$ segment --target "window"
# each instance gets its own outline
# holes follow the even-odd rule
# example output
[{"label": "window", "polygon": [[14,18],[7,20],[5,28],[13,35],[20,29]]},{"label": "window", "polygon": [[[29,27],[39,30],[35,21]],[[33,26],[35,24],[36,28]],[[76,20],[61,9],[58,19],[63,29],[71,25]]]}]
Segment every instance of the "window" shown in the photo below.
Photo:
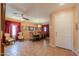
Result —
[{"label": "window", "polygon": [[44,31],[46,32],[47,31],[47,27],[44,27]]}]

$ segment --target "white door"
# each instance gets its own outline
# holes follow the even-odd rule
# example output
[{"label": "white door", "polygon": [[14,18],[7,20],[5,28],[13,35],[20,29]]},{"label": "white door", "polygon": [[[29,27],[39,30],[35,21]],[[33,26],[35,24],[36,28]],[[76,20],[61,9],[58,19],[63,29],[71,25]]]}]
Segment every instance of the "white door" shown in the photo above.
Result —
[{"label": "white door", "polygon": [[73,45],[72,34],[72,13],[70,12],[61,12],[63,13],[56,14],[55,17],[55,25],[56,39],[56,46],[68,49],[72,49],[71,50],[73,49]]}]

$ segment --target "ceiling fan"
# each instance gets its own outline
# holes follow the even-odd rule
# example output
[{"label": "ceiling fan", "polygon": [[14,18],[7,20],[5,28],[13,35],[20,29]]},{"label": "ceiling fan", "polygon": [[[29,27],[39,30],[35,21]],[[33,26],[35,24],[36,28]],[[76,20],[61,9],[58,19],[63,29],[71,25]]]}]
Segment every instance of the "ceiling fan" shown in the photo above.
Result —
[{"label": "ceiling fan", "polygon": [[[22,19],[29,20],[31,20],[27,18],[23,15],[25,14],[20,14],[20,17],[22,17]],[[18,15],[20,13],[15,13],[17,12],[13,13],[14,15]]]},{"label": "ceiling fan", "polygon": [[24,14],[21,14],[22,19],[29,20],[31,19],[29,19],[25,17],[24,18]]}]

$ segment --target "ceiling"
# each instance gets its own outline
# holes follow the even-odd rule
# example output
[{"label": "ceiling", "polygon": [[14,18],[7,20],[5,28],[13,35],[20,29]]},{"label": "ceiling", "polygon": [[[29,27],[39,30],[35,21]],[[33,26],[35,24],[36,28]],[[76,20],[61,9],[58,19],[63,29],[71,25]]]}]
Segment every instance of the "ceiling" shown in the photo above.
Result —
[{"label": "ceiling", "polygon": [[[6,9],[7,7],[6,11],[6,15],[11,16],[11,12],[13,14],[14,13],[18,13],[20,19],[20,15],[23,14],[25,15],[25,17],[29,18],[31,22],[36,23],[40,23],[41,24],[45,23],[45,24],[49,22],[49,15],[56,10],[64,7],[69,7],[75,4],[69,4],[61,5],[57,3],[11,3],[7,4],[7,5]],[[14,15],[16,16],[18,15]],[[13,9],[13,10],[12,11],[12,9]],[[19,17],[17,17],[17,18],[18,18]]]}]

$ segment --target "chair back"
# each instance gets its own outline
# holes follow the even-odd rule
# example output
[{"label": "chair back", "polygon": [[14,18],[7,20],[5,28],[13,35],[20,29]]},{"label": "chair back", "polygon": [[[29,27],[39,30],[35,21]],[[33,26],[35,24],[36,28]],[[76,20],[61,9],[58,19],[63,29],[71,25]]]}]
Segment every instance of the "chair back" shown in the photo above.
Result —
[{"label": "chair back", "polygon": [[18,39],[23,39],[23,34],[24,33],[20,32],[18,34]]},{"label": "chair back", "polygon": [[9,40],[11,38],[9,33],[5,33],[4,36],[5,36],[5,40]]}]

